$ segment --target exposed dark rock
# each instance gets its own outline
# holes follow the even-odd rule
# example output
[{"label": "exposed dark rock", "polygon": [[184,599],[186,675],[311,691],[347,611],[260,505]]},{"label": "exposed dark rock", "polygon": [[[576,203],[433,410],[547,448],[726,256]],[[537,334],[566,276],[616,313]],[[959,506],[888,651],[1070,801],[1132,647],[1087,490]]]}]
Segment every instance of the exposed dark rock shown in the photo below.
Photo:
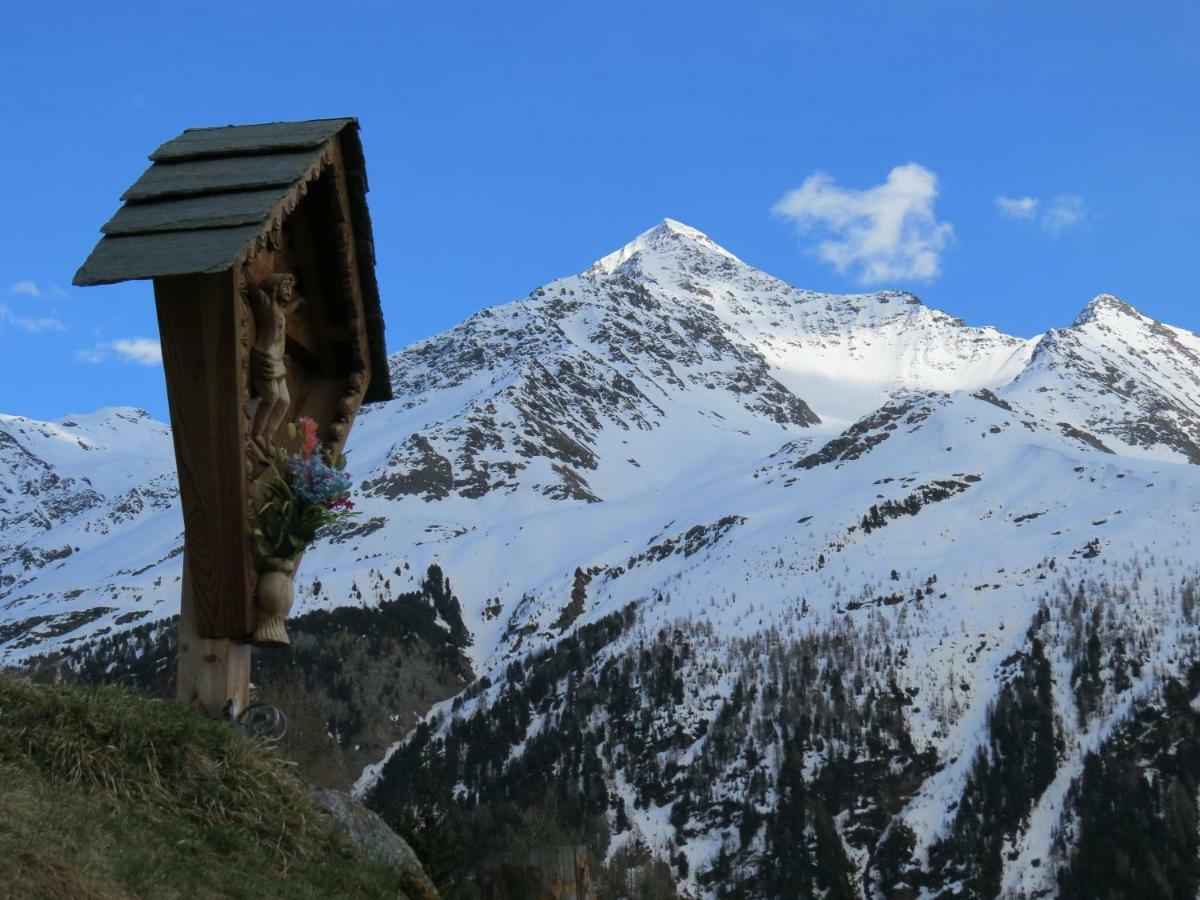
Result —
[{"label": "exposed dark rock", "polygon": [[605,571],[604,578],[617,578],[630,569],[647,562],[660,561],[675,553],[687,557],[713,545],[722,539],[730,529],[747,521],[745,517],[736,515],[727,515],[708,525],[696,525],[683,532],[665,540],[657,542],[644,551],[630,558],[625,564]]},{"label": "exposed dark rock", "polygon": [[42,615],[8,623],[0,627],[0,643],[11,643],[11,646],[18,649],[35,646],[45,640],[63,635],[92,622],[115,610],[111,607],[102,606],[58,615]]},{"label": "exposed dark rock", "polygon": [[1059,422],[1058,425],[1063,435],[1066,437],[1081,441],[1086,444],[1102,452],[1110,454],[1114,452],[1095,436],[1087,432],[1077,428],[1066,422]]},{"label": "exposed dark rock", "polygon": [[984,388],[974,393],[972,396],[1010,412],[1014,411],[1012,406],[1006,401],[998,397],[991,390]]},{"label": "exposed dark rock", "polygon": [[932,395],[927,397],[907,398],[889,402],[872,414],[861,419],[839,436],[828,442],[817,451],[806,456],[794,463],[794,468],[811,469],[817,466],[835,462],[840,463],[857,459],[879,444],[887,440],[900,424],[915,425],[928,417],[933,412]]},{"label": "exposed dark rock", "polygon": [[362,490],[364,494],[395,499],[408,495],[422,495],[427,501],[445,498],[454,486],[453,468],[449,460],[435,452],[429,440],[421,434],[413,434],[401,447],[393,449],[388,458],[387,471],[374,478],[363,481]]},{"label": "exposed dark rock", "polygon": [[330,541],[338,544],[364,537],[379,531],[387,526],[387,521],[384,517],[376,516],[364,521],[351,520],[331,530]]}]

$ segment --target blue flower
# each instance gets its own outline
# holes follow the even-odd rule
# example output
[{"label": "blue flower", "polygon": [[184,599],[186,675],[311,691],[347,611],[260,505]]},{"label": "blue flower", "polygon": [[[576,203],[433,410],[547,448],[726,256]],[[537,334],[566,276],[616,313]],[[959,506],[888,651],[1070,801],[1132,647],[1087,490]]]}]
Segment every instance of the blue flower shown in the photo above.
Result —
[{"label": "blue flower", "polygon": [[291,458],[292,470],[292,487],[297,496],[309,503],[326,506],[349,491],[352,485],[352,478],[349,473],[335,469],[324,461],[319,454],[313,454],[306,458],[298,453]]}]

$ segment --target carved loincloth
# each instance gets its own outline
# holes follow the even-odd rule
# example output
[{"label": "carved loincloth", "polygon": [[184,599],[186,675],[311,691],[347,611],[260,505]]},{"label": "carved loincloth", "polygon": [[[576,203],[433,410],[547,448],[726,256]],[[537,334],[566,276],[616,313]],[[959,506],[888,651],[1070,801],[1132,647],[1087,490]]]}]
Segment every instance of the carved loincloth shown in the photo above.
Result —
[{"label": "carved loincloth", "polygon": [[251,374],[254,382],[272,382],[286,377],[286,367],[282,358],[273,356],[261,351],[256,348],[251,348]]}]

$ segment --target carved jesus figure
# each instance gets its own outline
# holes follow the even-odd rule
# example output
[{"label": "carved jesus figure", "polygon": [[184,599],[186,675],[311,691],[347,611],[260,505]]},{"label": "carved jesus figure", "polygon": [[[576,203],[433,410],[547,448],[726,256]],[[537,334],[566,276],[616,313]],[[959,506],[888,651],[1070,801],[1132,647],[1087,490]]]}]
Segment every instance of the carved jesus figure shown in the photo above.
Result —
[{"label": "carved jesus figure", "polygon": [[252,385],[259,402],[251,429],[251,440],[264,455],[271,454],[274,436],[286,418],[290,405],[284,358],[286,339],[286,323],[288,312],[300,305],[302,299],[295,290],[296,280],[290,273],[270,275],[260,285],[250,288],[247,293],[256,324],[256,339],[250,353]]}]

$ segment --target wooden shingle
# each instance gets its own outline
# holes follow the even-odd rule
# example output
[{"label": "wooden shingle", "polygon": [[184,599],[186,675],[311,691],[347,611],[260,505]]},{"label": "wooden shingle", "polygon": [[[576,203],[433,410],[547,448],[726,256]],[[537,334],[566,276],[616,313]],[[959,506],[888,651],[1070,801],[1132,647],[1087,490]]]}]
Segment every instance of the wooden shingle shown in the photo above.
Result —
[{"label": "wooden shingle", "polygon": [[244,156],[227,156],[152,165],[120,198],[127,201],[144,201],[190,195],[219,193],[276,186],[287,187],[295,182],[321,158],[321,148],[306,151]]},{"label": "wooden shingle", "polygon": [[74,283],[78,285],[108,284],[131,280],[190,274],[210,274],[225,271],[233,265],[241,251],[260,232],[257,224],[231,227],[108,236],[102,240],[77,274]]},{"label": "wooden shingle", "polygon": [[346,127],[355,123],[354,119],[336,118],[309,121],[188,129],[180,136],[163,144],[150,155],[152,161],[175,161],[212,156],[239,155],[309,148],[319,146]]},{"label": "wooden shingle", "polygon": [[107,235],[126,235],[252,224],[263,221],[279,201],[281,192],[275,188],[193,196],[159,202],[129,204],[122,207],[100,230]]}]

